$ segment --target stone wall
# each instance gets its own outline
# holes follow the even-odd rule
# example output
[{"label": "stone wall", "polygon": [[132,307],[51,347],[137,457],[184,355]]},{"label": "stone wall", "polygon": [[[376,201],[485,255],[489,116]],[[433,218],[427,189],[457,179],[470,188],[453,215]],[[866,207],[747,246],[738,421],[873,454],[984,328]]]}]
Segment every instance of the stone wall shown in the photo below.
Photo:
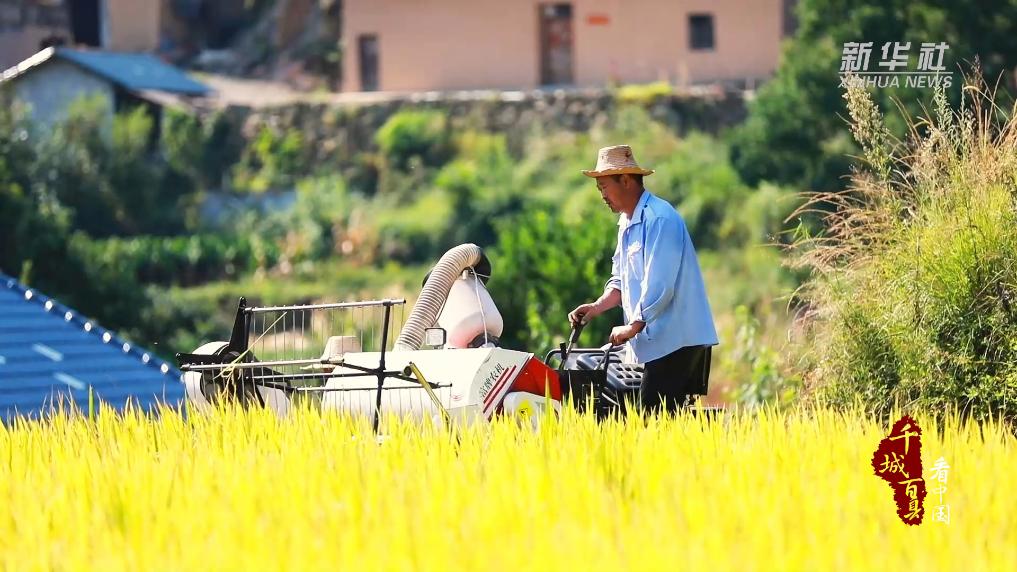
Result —
[{"label": "stone wall", "polygon": [[[316,104],[302,103],[270,108],[231,108],[230,113],[243,122],[245,135],[253,136],[265,123],[281,131],[294,128],[302,132],[316,160],[333,161],[374,149],[374,133],[396,112],[405,108],[439,110],[448,116],[452,130],[469,128],[506,133],[510,146],[521,141],[536,123],[551,130],[560,129],[582,132],[605,120],[610,112],[623,103],[606,90],[547,92],[497,92],[459,96],[446,94],[441,96],[409,96],[368,103]],[[715,133],[741,122],[747,113],[745,92],[712,91],[703,93],[660,96],[638,103],[646,108],[652,117],[681,134],[692,130]]]}]

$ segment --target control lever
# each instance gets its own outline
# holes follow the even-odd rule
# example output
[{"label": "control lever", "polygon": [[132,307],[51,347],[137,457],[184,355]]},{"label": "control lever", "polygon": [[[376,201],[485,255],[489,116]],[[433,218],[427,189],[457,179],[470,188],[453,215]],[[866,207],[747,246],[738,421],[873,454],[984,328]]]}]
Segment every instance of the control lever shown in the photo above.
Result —
[{"label": "control lever", "polygon": [[570,353],[572,353],[572,347],[576,345],[576,342],[579,338],[579,334],[582,333],[583,329],[586,325],[586,322],[581,320],[578,324],[572,324],[572,330],[569,334],[569,339],[568,343],[564,343],[559,346],[561,350],[561,362],[560,369],[565,369],[565,362],[568,358]]}]

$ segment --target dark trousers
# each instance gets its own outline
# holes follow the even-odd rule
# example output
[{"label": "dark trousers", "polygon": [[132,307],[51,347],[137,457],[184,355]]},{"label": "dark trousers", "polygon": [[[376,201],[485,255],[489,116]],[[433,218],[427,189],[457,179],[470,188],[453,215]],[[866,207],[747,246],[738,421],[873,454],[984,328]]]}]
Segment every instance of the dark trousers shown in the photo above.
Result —
[{"label": "dark trousers", "polygon": [[640,390],[640,403],[645,413],[657,413],[662,410],[673,413],[683,406],[692,404],[695,395],[703,395],[707,394],[711,356],[711,346],[689,346],[677,350],[667,355],[644,364],[644,373]]}]

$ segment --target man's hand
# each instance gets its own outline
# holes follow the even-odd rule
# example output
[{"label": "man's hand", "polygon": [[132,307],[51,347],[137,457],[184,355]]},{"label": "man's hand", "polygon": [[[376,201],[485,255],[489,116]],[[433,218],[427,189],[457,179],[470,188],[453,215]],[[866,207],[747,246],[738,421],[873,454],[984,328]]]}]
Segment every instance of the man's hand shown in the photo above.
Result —
[{"label": "man's hand", "polygon": [[645,326],[645,322],[638,321],[628,325],[614,327],[610,336],[610,342],[614,345],[620,346],[641,332]]},{"label": "man's hand", "polygon": [[568,316],[569,321],[572,326],[576,327],[581,324],[585,325],[590,320],[601,313],[596,303],[586,303],[588,304],[583,304],[574,309]]}]

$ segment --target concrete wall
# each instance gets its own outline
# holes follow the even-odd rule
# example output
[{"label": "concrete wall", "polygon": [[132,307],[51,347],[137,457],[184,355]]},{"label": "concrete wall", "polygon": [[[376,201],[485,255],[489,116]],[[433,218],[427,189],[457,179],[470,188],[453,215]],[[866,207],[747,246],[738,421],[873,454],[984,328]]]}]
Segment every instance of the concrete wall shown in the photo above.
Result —
[{"label": "concrete wall", "polygon": [[[38,0],[27,0],[27,5],[9,0],[0,0],[0,71],[13,66],[39,51],[40,41],[50,36],[63,37],[69,46],[73,44],[70,17],[67,0],[43,3]],[[100,7],[103,48],[115,51],[153,51],[159,46],[162,0],[100,0]]]},{"label": "concrete wall", "polygon": [[[767,78],[776,68],[782,34],[783,0],[573,0],[573,67],[576,86],[602,86],[611,81],[634,84],[664,79],[680,85],[718,81],[738,81]],[[380,89],[386,91],[448,90],[485,88],[524,89],[537,87],[540,82],[539,22],[538,7],[546,3],[539,0],[346,0],[344,7],[344,91],[360,91],[358,37],[362,34],[378,35]],[[689,14],[713,14],[715,50],[695,52],[689,48]]]},{"label": "concrete wall", "polygon": [[39,46],[42,40],[55,36],[69,38],[69,15],[63,2],[42,2],[38,0],[0,0],[0,70],[4,70],[20,62],[39,51]]},{"label": "concrete wall", "polygon": [[47,62],[12,81],[15,98],[30,106],[32,119],[44,127],[50,125],[64,118],[70,105],[79,98],[97,95],[101,96],[107,107],[110,118],[112,118],[114,105],[114,93],[112,85],[99,77],[83,71],[75,65],[59,60]]},{"label": "concrete wall", "polygon": [[61,29],[32,26],[27,26],[20,29],[0,32],[0,71],[5,70],[21,62],[39,51],[40,44],[44,39],[56,35],[67,37],[66,31]]},{"label": "concrete wall", "polygon": [[160,32],[161,0],[103,0],[105,23],[105,43],[104,48],[109,50],[134,52],[155,50],[159,46]]}]

